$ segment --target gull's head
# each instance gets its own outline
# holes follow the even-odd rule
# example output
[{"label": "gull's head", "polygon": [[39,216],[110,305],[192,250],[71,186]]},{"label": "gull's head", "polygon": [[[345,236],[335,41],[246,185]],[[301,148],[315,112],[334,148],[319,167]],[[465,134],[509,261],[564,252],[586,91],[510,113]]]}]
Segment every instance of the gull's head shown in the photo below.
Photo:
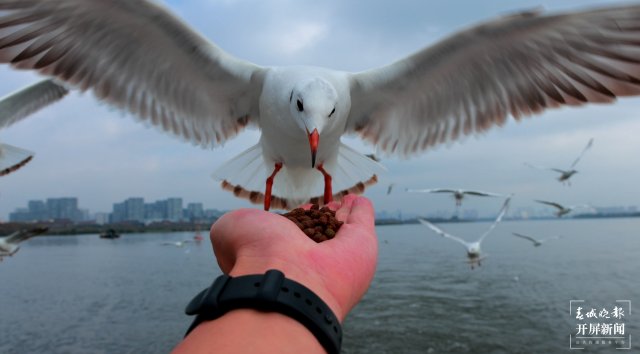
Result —
[{"label": "gull's head", "polygon": [[290,111],[301,131],[308,138],[311,151],[311,165],[315,168],[315,163],[316,155],[321,135],[324,130],[332,125],[338,115],[337,109],[338,101],[338,95],[336,89],[326,80],[319,78],[313,78],[313,79],[302,81],[295,85],[292,90],[289,98],[290,104]]}]

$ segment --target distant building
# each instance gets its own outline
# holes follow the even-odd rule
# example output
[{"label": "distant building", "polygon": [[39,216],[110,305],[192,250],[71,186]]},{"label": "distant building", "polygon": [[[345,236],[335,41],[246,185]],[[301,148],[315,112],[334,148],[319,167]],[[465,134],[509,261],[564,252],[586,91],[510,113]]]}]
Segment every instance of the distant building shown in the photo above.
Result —
[{"label": "distant building", "polygon": [[182,220],[183,216],[182,214],[183,210],[182,206],[183,202],[182,198],[168,198],[167,201],[167,220],[172,221],[178,221]]},{"label": "distant building", "polygon": [[28,202],[28,207],[31,220],[38,221],[45,220],[49,219],[47,205],[43,201],[39,200],[33,200]]},{"label": "distant building", "polygon": [[28,208],[19,208],[14,212],[10,214],[9,221],[22,222],[30,222],[50,220],[68,220],[74,222],[79,222],[85,220],[85,216],[86,212],[81,211],[78,207],[78,198],[48,198],[46,202],[39,200],[32,200],[28,202]]},{"label": "distant building", "polygon": [[203,219],[204,217],[204,211],[203,204],[201,203],[189,203],[186,208],[184,214],[185,219],[190,220],[196,220]]},{"label": "distant building", "polygon": [[82,215],[78,207],[78,198],[48,198],[46,201],[46,205],[48,212],[49,219],[59,220],[82,221]]},{"label": "distant building", "polygon": [[33,219],[32,218],[29,209],[25,208],[17,208],[15,211],[9,214],[9,221],[14,222],[24,222],[37,221]]},{"label": "distant building", "polygon": [[129,198],[123,202],[113,204],[113,210],[110,222],[114,223],[126,221],[134,221],[143,222],[145,219],[145,206],[143,198],[131,197],[133,198]]},{"label": "distant building", "polygon": [[97,224],[101,225],[108,224],[109,222],[110,215],[109,213],[97,212],[99,213],[95,213],[93,217],[96,223]]}]

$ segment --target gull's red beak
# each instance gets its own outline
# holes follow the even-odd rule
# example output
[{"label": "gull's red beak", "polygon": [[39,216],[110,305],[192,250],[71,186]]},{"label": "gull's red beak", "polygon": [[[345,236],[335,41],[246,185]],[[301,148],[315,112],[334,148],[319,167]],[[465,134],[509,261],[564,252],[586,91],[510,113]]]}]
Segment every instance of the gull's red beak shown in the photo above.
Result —
[{"label": "gull's red beak", "polygon": [[319,134],[317,130],[318,129],[314,129],[312,133],[309,133],[309,142],[311,150],[312,158],[312,168],[316,167],[315,166],[316,157],[317,149],[319,141]]}]

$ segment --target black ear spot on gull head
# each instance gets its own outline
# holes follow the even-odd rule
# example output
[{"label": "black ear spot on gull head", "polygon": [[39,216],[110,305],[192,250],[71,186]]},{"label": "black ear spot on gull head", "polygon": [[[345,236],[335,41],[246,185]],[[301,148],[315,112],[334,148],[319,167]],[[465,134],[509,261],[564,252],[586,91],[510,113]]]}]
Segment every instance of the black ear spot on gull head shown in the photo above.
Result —
[{"label": "black ear spot on gull head", "polygon": [[292,100],[293,92],[292,90],[290,96],[289,100],[291,103]]},{"label": "black ear spot on gull head", "polygon": [[334,107],[330,114],[328,116],[329,118],[332,117],[332,116],[335,112],[336,108],[335,110],[335,107]]}]

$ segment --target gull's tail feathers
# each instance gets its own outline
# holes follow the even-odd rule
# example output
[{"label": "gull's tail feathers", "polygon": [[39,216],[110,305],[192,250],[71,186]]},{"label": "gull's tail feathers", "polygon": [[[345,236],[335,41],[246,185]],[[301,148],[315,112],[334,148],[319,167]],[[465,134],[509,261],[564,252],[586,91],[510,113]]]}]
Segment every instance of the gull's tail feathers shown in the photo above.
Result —
[{"label": "gull's tail feathers", "polygon": [[[274,170],[274,166],[267,166],[264,161],[261,146],[257,144],[222,165],[213,175],[214,179],[221,181],[223,189],[230,191],[240,198],[247,199],[256,205],[264,203],[266,180]],[[332,176],[333,201],[340,201],[346,194],[362,194],[367,187],[377,183],[377,174],[386,170],[383,166],[370,158],[341,143],[337,159],[333,161],[325,161],[323,165],[325,170]],[[305,168],[292,168],[284,165],[274,179],[272,191],[271,208],[276,209],[292,209],[306,203],[324,205],[324,178],[321,172],[315,169]]]},{"label": "gull's tail feathers", "polygon": [[33,152],[20,148],[11,145],[0,143],[0,176],[3,176],[15,171],[23,166],[29,162],[33,157]]}]

